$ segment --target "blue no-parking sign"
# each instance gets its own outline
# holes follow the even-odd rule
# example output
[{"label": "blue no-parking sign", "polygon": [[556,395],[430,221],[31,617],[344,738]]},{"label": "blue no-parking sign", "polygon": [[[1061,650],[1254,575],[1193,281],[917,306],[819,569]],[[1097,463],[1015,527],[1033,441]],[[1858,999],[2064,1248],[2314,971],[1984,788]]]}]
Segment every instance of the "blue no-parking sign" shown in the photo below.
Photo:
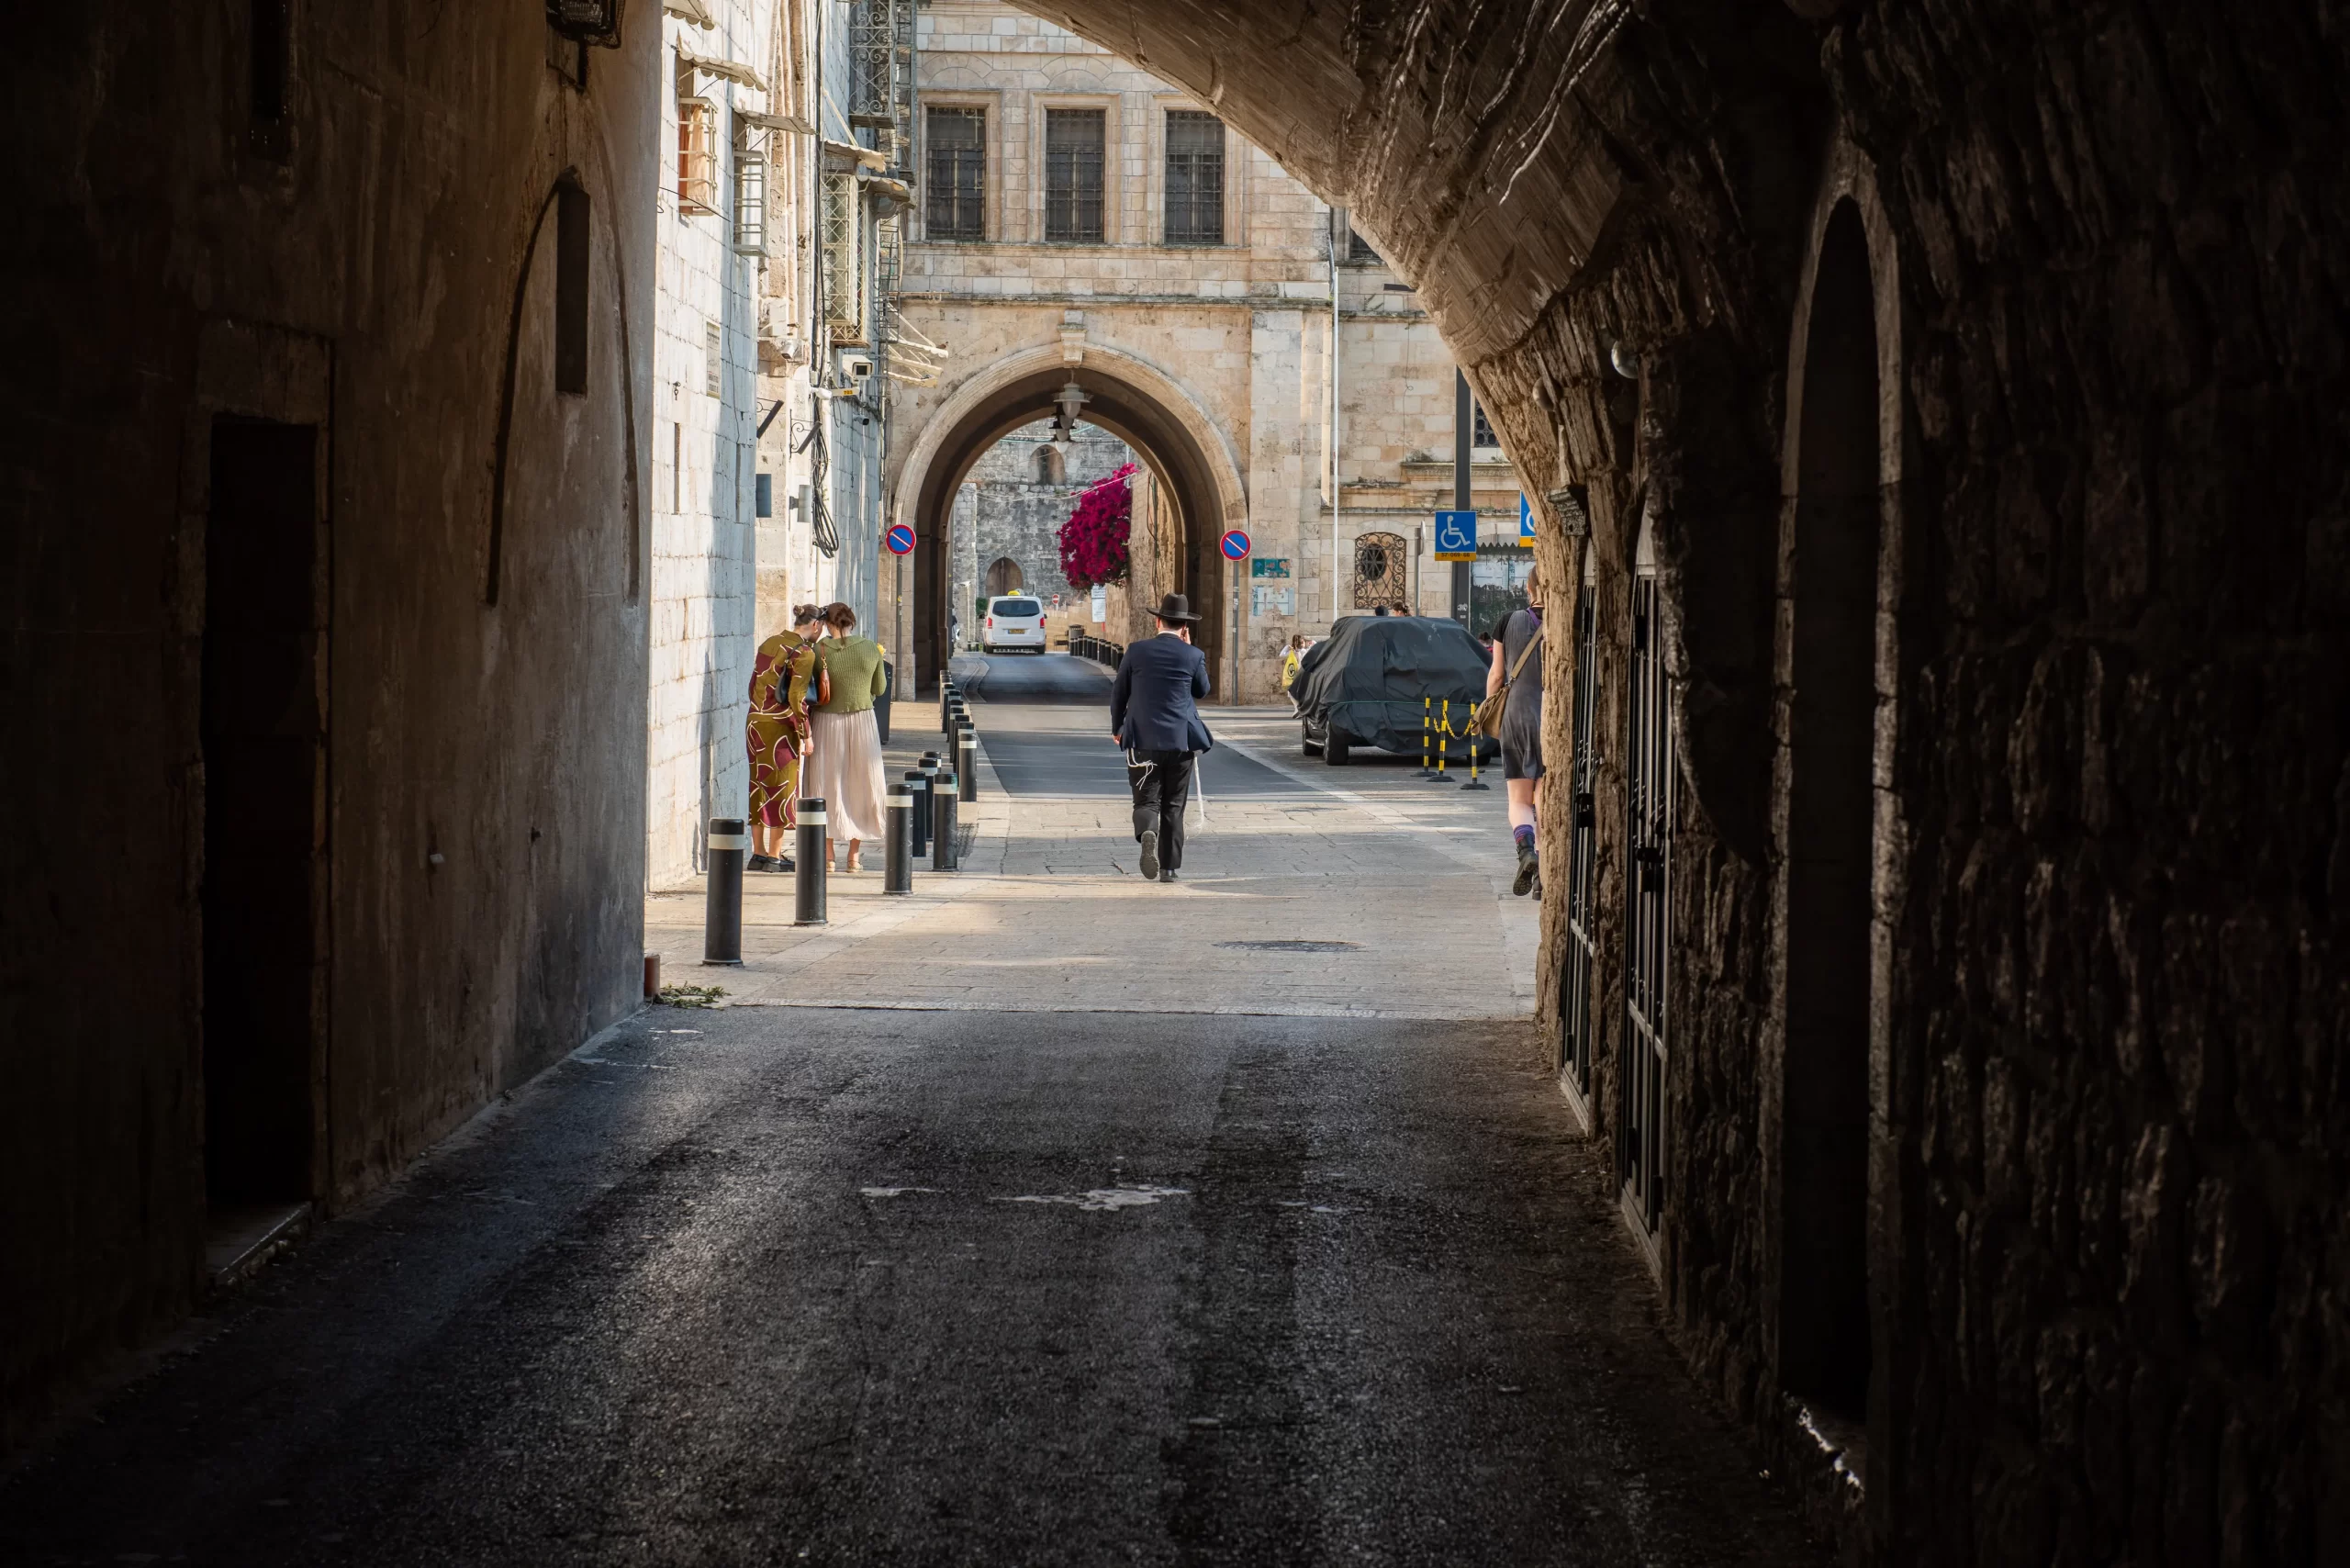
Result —
[{"label": "blue no-parking sign", "polygon": [[1236,562],[1248,558],[1251,547],[1251,542],[1248,534],[1240,529],[1232,529],[1223,534],[1220,541],[1220,550],[1226,559]]},{"label": "blue no-parking sign", "polygon": [[1437,559],[1449,561],[1474,559],[1477,543],[1477,513],[1472,510],[1442,510],[1434,514],[1434,553]]},{"label": "blue no-parking sign", "polygon": [[912,552],[916,545],[915,532],[910,525],[901,523],[890,528],[885,535],[885,543],[891,553],[898,555],[903,555]]},{"label": "blue no-parking sign", "polygon": [[1531,546],[1537,537],[1528,498],[1522,491],[1519,498],[1518,519],[1518,542]]}]

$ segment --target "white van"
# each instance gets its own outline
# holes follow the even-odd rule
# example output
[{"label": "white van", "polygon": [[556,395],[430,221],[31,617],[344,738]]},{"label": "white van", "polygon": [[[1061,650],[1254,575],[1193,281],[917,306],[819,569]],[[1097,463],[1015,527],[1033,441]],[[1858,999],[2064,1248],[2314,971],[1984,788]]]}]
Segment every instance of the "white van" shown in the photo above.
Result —
[{"label": "white van", "polygon": [[990,598],[980,638],[982,653],[991,653],[1028,648],[1041,654],[1046,650],[1044,606],[1037,597],[1026,595],[1013,595]]}]

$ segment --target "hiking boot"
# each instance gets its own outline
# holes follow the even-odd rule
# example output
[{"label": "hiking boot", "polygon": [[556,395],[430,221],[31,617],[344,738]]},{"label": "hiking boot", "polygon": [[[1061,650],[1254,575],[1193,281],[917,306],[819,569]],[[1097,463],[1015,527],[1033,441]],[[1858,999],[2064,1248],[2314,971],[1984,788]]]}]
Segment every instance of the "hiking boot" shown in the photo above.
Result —
[{"label": "hiking boot", "polygon": [[1518,865],[1512,890],[1516,896],[1527,896],[1539,886],[1539,862],[1537,850],[1531,845],[1518,849]]}]

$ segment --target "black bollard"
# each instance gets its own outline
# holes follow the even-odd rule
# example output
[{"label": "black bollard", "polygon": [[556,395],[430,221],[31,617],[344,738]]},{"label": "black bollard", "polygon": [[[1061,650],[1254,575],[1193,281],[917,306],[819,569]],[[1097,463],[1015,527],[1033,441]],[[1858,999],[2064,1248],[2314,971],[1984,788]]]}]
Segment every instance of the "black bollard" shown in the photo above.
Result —
[{"label": "black bollard", "polygon": [[942,677],[940,683],[940,733],[944,734],[952,733],[951,715],[957,694],[955,685],[951,678]]},{"label": "black bollard", "polygon": [[954,772],[942,768],[935,780],[932,793],[933,817],[932,869],[935,872],[950,872],[957,869],[955,853],[955,823],[956,791]]},{"label": "black bollard", "polygon": [[886,835],[884,895],[903,895],[912,893],[912,841],[914,796],[910,789],[902,785],[889,790],[886,800]]},{"label": "black bollard", "polygon": [[957,765],[959,785],[958,799],[964,801],[977,801],[977,738],[975,727],[966,722],[957,738]]},{"label": "black bollard", "polygon": [[918,859],[927,853],[930,808],[928,778],[920,767],[908,770],[902,775],[903,786],[911,797],[911,810],[909,828],[909,855],[911,859]]},{"label": "black bollard", "polygon": [[798,801],[797,818],[794,923],[795,926],[827,924],[827,885],[828,867],[826,803],[823,798],[803,798]]},{"label": "black bollard", "polygon": [[705,965],[742,966],[742,902],[744,869],[748,843],[744,820],[715,818],[710,820],[707,846]]}]

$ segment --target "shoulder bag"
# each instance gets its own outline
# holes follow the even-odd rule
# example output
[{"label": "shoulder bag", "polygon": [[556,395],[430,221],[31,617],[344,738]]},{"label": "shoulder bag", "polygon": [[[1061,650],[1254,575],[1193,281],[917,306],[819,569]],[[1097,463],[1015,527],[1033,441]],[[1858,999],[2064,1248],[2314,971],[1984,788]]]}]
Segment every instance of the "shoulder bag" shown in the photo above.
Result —
[{"label": "shoulder bag", "polygon": [[1493,738],[1498,738],[1510,689],[1542,640],[1543,631],[1539,625],[1507,671],[1503,685],[1481,701],[1474,710],[1472,722],[1475,733]]}]

